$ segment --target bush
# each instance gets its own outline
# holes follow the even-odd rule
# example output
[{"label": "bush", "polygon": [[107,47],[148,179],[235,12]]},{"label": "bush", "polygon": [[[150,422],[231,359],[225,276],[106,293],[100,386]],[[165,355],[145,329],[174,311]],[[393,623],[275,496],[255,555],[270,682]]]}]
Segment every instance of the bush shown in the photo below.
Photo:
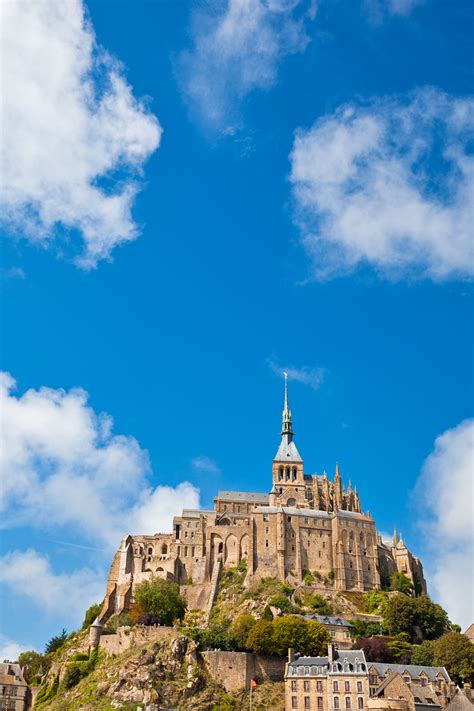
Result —
[{"label": "bush", "polygon": [[247,640],[247,645],[250,650],[258,654],[274,654],[273,639],[272,640],[273,626],[273,622],[265,620],[260,620],[253,626],[249,633]]},{"label": "bush", "polygon": [[426,666],[432,666],[434,661],[434,643],[430,640],[426,640],[421,645],[412,645],[412,650],[411,663],[415,665]]},{"label": "bush", "polygon": [[230,633],[234,641],[236,648],[243,651],[247,649],[247,640],[251,630],[256,623],[255,618],[249,614],[242,614],[235,618],[231,624],[230,629]]},{"label": "bush", "polygon": [[370,637],[368,638],[361,638],[353,645],[353,649],[362,649],[367,660],[373,662],[385,663],[390,663],[393,658],[392,652],[383,638],[379,637]]},{"label": "bush", "polygon": [[171,626],[175,620],[181,620],[184,616],[186,609],[186,600],[179,594],[179,586],[175,583],[158,578],[153,577],[150,581],[145,581],[139,584],[135,591],[135,597],[137,604],[142,608],[143,612],[159,618],[164,625]]},{"label": "bush", "polygon": [[65,689],[70,689],[79,683],[81,679],[85,676],[83,670],[79,664],[73,664],[69,664],[64,677],[63,684]]},{"label": "bush", "polygon": [[305,602],[307,606],[312,608],[316,612],[321,615],[329,615],[333,614],[334,610],[332,606],[319,594],[311,594],[306,597]]},{"label": "bush", "polygon": [[235,651],[235,645],[234,640],[229,630],[229,624],[223,621],[219,621],[212,624],[205,629],[197,631],[197,638],[196,640],[202,649],[217,649],[225,651]]},{"label": "bush", "polygon": [[281,594],[279,595],[275,595],[271,597],[268,601],[268,605],[279,609],[283,612],[288,613],[292,611],[292,605],[289,599],[285,595]]},{"label": "bush", "polygon": [[333,570],[331,570],[328,574],[327,576],[328,580],[333,581],[335,580],[335,571]]},{"label": "bush", "polygon": [[88,628],[95,620],[98,616],[101,610],[102,606],[101,604],[92,604],[85,613],[85,617],[81,629],[83,630]]},{"label": "bush", "polygon": [[363,598],[365,611],[370,614],[374,613],[383,614],[388,598],[387,593],[383,591],[379,590],[375,590],[364,593]]},{"label": "bush", "polygon": [[413,589],[413,583],[404,573],[400,572],[394,572],[390,579],[390,588],[392,591],[396,591],[407,594],[410,594]]},{"label": "bush", "polygon": [[315,579],[313,575],[310,571],[304,571],[303,576],[303,583],[308,586],[312,585],[313,584]]}]

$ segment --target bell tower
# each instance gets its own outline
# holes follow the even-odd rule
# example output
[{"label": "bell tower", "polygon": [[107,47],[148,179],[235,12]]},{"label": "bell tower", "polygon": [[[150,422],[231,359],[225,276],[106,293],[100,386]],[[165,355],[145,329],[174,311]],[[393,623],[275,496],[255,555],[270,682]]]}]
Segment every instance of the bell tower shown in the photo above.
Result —
[{"label": "bell tower", "polygon": [[292,418],[288,396],[288,375],[285,371],[284,407],[282,414],[282,421],[281,442],[272,464],[272,480],[273,484],[271,493],[274,505],[286,507],[309,507],[309,503],[306,497],[305,491],[304,470],[303,461],[293,440]]}]

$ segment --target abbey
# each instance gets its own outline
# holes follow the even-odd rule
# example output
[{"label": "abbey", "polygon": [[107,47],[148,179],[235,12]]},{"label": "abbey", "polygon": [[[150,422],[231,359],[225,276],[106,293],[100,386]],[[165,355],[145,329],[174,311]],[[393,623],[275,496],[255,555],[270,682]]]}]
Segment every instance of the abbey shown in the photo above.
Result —
[{"label": "abbey", "polygon": [[337,464],[333,481],[325,474],[308,474],[294,441],[291,412],[288,401],[288,385],[285,377],[285,394],[282,424],[281,441],[272,464],[272,485],[269,493],[222,491],[215,497],[213,510],[183,510],[181,515],[174,518],[172,533],[159,533],[152,535],[128,535],[123,538],[110,568],[104,607],[100,616],[103,621],[112,614],[127,609],[132,601],[134,586],[154,575],[182,584],[187,594],[189,606],[202,608],[212,604],[220,570],[238,565],[244,559],[247,566],[246,584],[261,577],[274,577],[292,584],[301,584],[307,570],[330,589],[365,591],[380,587],[382,581],[396,571],[405,573],[421,591],[426,589],[421,561],[410,553],[403,541],[395,533],[391,544],[383,543],[369,512],[363,513],[357,489],[349,484],[345,489]]}]

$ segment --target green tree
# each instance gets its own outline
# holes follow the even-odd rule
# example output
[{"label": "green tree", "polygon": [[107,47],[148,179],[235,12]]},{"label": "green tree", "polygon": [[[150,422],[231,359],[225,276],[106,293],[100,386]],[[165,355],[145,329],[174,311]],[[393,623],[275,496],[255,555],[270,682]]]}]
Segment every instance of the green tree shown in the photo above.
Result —
[{"label": "green tree", "polygon": [[235,651],[235,646],[234,639],[230,633],[228,623],[224,621],[218,621],[220,622],[215,622],[205,629],[200,631],[198,641],[200,642],[200,646],[205,649],[217,649],[225,651]]},{"label": "green tree", "polygon": [[30,650],[20,653],[18,661],[23,670],[24,676],[28,684],[32,684],[37,681],[38,677],[43,675],[49,670],[50,664],[50,659],[39,653],[34,650]]},{"label": "green tree", "polygon": [[434,642],[434,664],[438,666],[444,666],[453,680],[459,684],[463,681],[474,682],[474,647],[470,641],[465,635],[455,632],[448,632]]},{"label": "green tree", "polygon": [[247,649],[247,640],[251,630],[256,623],[255,618],[249,614],[243,614],[236,617],[232,622],[230,628],[230,633],[235,643],[235,645],[239,650],[243,650]]},{"label": "green tree", "polygon": [[308,647],[307,624],[303,618],[292,615],[285,615],[275,619],[272,624],[273,626],[272,634],[273,642],[273,653],[282,656],[286,655],[290,647],[294,649],[298,652],[305,653]]},{"label": "green tree", "polygon": [[399,572],[394,572],[390,579],[390,588],[392,591],[396,591],[407,594],[410,594],[413,589],[413,584],[411,580],[403,573]]},{"label": "green tree", "polygon": [[387,645],[391,651],[394,662],[405,664],[411,664],[412,645],[405,638],[410,636],[405,633],[402,633],[395,638],[387,641]]},{"label": "green tree", "polygon": [[178,584],[159,578],[153,577],[151,580],[140,583],[135,590],[135,599],[144,612],[159,618],[164,625],[171,626],[175,620],[181,620],[184,616],[186,609],[186,601],[184,597],[180,595]]},{"label": "green tree", "polygon": [[368,613],[374,613],[383,614],[388,598],[387,593],[384,591],[378,590],[369,591],[364,594],[364,611]]},{"label": "green tree", "polygon": [[81,630],[87,629],[95,620],[98,616],[101,610],[102,605],[97,603],[91,605],[86,612],[84,620],[82,626]]},{"label": "green tree", "polygon": [[52,637],[48,642],[45,647],[45,654],[51,654],[58,650],[64,643],[68,637],[66,629],[63,628],[62,632],[58,635]]},{"label": "green tree", "polygon": [[424,666],[432,666],[434,661],[434,642],[430,640],[425,640],[419,645],[413,645],[412,650],[411,663],[415,665]]},{"label": "green tree", "polygon": [[317,656],[327,654],[327,645],[330,640],[330,636],[323,624],[313,620],[306,621],[306,633],[307,643],[304,652],[310,655]]},{"label": "green tree", "polygon": [[329,615],[333,614],[333,607],[319,594],[311,594],[306,597],[306,605],[311,608],[317,613],[321,615]]},{"label": "green tree", "polygon": [[396,635],[402,632],[408,633],[411,639],[413,632],[413,626],[415,619],[415,602],[413,598],[410,598],[403,594],[397,594],[387,600],[384,612],[384,621],[390,635]]},{"label": "green tree", "polygon": [[441,636],[449,628],[449,622],[447,613],[439,604],[433,603],[427,595],[423,594],[418,597],[414,600],[415,614],[415,624],[420,626],[424,639],[432,640]]},{"label": "green tree", "polygon": [[248,634],[247,645],[250,650],[258,654],[274,654],[273,635],[273,622],[262,620],[257,621]]},{"label": "green tree", "polygon": [[280,595],[275,595],[271,597],[268,601],[269,606],[275,607],[285,613],[288,613],[292,611],[293,607],[289,599],[283,594],[278,594]]}]

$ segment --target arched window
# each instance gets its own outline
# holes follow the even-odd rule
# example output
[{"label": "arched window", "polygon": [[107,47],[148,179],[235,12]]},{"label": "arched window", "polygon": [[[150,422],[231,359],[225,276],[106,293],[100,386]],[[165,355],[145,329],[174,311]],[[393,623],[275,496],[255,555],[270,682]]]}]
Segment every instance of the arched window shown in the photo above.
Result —
[{"label": "arched window", "polygon": [[345,696],[345,708],[347,709],[351,709],[351,697],[347,696],[346,698]]},{"label": "arched window", "polygon": [[165,543],[162,545],[161,552],[163,555],[167,554],[168,551],[167,544]]},{"label": "arched window", "polygon": [[339,709],[339,699],[338,697],[334,697],[333,702],[334,700],[334,704],[333,708],[335,709]]},{"label": "arched window", "polygon": [[278,479],[280,482],[283,478],[283,467],[279,467],[278,474]]},{"label": "arched window", "polygon": [[288,481],[290,478],[290,469],[291,468],[287,467],[285,469],[285,481]]},{"label": "arched window", "polygon": [[222,553],[223,551],[223,542],[220,542],[218,546],[218,553]]},{"label": "arched window", "polygon": [[296,481],[297,477],[297,468],[295,467],[294,466],[292,471],[293,475],[293,481]]}]

